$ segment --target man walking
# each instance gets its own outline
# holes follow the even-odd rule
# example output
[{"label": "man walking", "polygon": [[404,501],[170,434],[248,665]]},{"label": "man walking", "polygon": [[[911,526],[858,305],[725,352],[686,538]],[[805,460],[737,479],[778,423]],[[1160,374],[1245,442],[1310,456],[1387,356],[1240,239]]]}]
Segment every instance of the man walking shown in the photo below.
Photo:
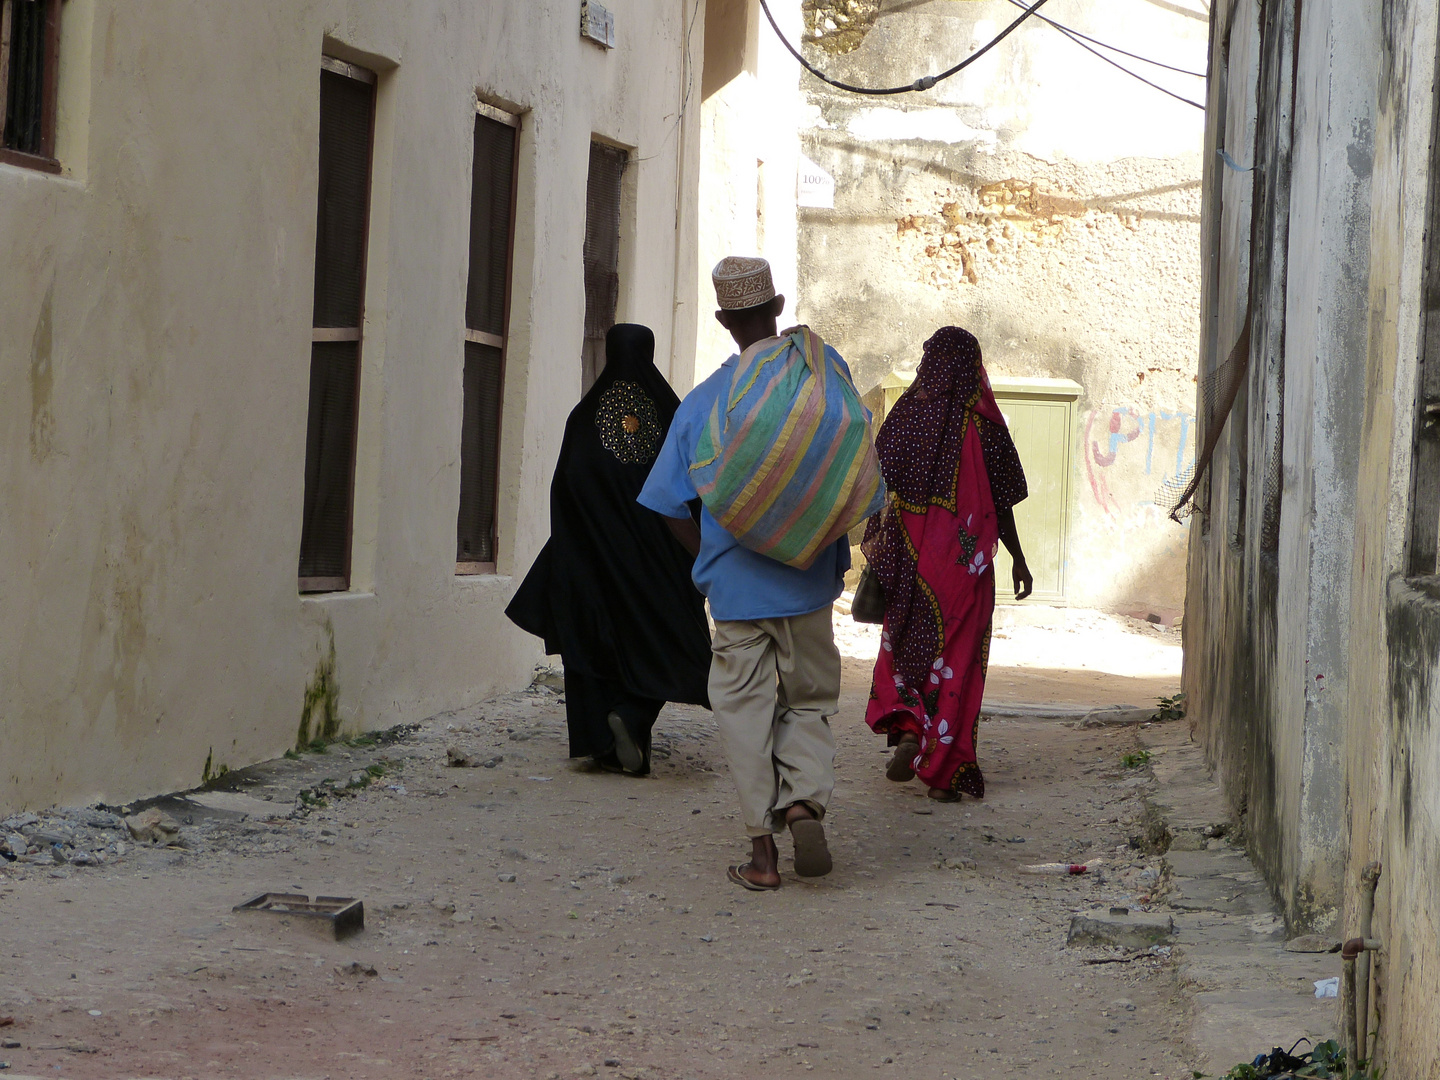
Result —
[{"label": "man walking", "polygon": [[[878,470],[869,478],[869,421],[841,357],[805,328],[776,334],[785,298],[776,294],[764,259],[728,257],[712,273],[720,309],[715,315],[741,349],[684,399],[638,500],[662,515],[681,542],[696,555],[693,581],[708,598],[715,626],[708,691],[737,787],[752,851],[748,862],[728,868],[730,880],[750,890],[767,891],[781,887],[774,834],[788,829],[793,837],[795,872],[803,876],[827,875],[833,866],[822,823],[833,790],[835,742],[827,719],[837,711],[841,666],[831,624],[832,607],[851,563],[847,531],[856,499],[869,508],[879,493]],[[757,470],[743,485],[746,494],[722,507],[706,468],[730,456]],[[785,378],[800,355],[785,349],[804,350],[802,376],[815,373],[804,408],[784,397]],[[741,423],[742,399],[752,386],[757,394],[781,388]],[[761,537],[767,515],[786,524]],[[698,527],[686,506],[703,497]],[[754,497],[755,490],[771,492],[763,507]],[[852,404],[837,411],[841,390]],[[793,436],[808,420],[813,424],[801,438]],[[755,421],[763,409],[783,412]],[[782,486],[798,497],[774,494]],[[731,525],[722,527],[712,507]]]}]

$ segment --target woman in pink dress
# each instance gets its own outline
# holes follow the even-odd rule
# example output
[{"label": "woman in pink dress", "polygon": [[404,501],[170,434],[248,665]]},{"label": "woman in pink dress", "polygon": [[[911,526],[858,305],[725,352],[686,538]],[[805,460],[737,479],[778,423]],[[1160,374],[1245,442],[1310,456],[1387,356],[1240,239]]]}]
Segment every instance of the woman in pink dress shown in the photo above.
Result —
[{"label": "woman in pink dress", "polygon": [[944,327],[927,340],[915,381],[890,411],[876,438],[880,466],[890,494],[888,506],[868,522],[862,549],[884,592],[885,608],[881,650],[876,664],[866,722],[895,748],[886,777],[903,783],[919,775],[934,800],[957,801],[962,792],[982,799],[985,782],[976,758],[976,735],[983,696],[995,594],[993,559],[1002,541],[1012,557],[1016,600],[1028,597],[1034,585],[1016,532],[1013,509],[1028,493],[1018,454],[992,393],[975,336],[958,327]]}]

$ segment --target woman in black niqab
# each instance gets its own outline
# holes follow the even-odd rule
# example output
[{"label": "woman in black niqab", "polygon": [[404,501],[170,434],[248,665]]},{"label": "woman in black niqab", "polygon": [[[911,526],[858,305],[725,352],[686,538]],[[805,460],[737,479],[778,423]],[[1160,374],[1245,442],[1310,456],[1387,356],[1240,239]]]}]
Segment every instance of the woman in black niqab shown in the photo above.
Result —
[{"label": "woman in black niqab", "polygon": [[602,767],[642,776],[650,770],[650,730],[666,700],[707,706],[710,639],[703,598],[690,579],[693,561],[659,517],[636,501],[680,401],[653,363],[654,335],[646,326],[619,323],[607,332],[605,369],[569,416],[551,489],[551,536],[506,611],[519,627],[544,639],[546,652],[562,657],[571,756],[593,756]]}]

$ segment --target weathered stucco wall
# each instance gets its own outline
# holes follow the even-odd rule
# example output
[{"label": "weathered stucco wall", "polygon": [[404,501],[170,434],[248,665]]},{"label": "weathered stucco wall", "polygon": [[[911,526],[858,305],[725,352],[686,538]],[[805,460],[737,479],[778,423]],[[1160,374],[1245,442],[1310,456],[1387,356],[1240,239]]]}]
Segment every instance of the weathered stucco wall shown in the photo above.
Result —
[{"label": "weathered stucco wall", "polygon": [[[695,360],[695,382],[703,380],[735,351],[732,338],[712,317],[716,306],[710,271],[725,255],[761,255],[770,262],[776,289],[787,298],[784,318],[793,321],[797,297],[795,200],[799,107],[798,70],[763,18],[757,0],[707,0],[705,24],[706,46],[700,142],[700,224],[696,287],[700,312]],[[776,19],[792,38],[799,36],[801,22],[798,4],[771,4]]]},{"label": "weathered stucco wall", "polygon": [[[1172,619],[1183,607],[1186,534],[1155,502],[1158,490],[1193,462],[1195,381],[1200,281],[1198,234],[1203,114],[1118,72],[1038,21],[1017,31],[978,63],[927,93],[881,98],[846,95],[806,75],[803,83],[810,107],[801,150],[836,178],[835,208],[800,211],[800,314],[843,352],[863,389],[918,362],[923,341],[940,325],[957,322],[978,334],[992,375],[1072,379],[1083,387],[1072,451],[1071,539],[1066,577],[1068,602]],[[810,9],[810,59],[836,78],[865,85],[895,85],[942,69],[990,39],[1015,16],[1006,2],[815,3]],[[1205,16],[1135,4],[1111,10],[1070,0],[1053,0],[1045,14],[1084,33],[1192,71],[1204,71],[1207,43]],[[1204,81],[1162,72],[1164,83],[1198,101]]]},{"label": "weathered stucco wall", "polygon": [[[1301,21],[1287,3],[1266,9],[1242,0],[1215,27],[1212,144],[1256,169],[1245,173],[1216,163],[1207,184],[1206,246],[1213,245],[1215,269],[1206,289],[1206,316],[1214,322],[1201,371],[1213,370],[1229,357],[1250,311],[1254,313],[1248,372],[1216,453],[1194,548],[1187,619],[1187,685],[1193,693],[1192,718],[1242,820],[1249,844],[1293,926],[1327,930],[1338,926],[1344,845],[1343,752],[1349,645],[1349,570],[1352,563],[1359,431],[1353,420],[1363,405],[1367,307],[1362,286],[1368,277],[1374,59],[1360,44],[1377,40],[1375,16],[1341,5],[1308,5]],[[1333,40],[1353,41],[1357,53],[1342,65],[1328,60]]]},{"label": "weathered stucco wall", "polygon": [[[504,620],[502,609],[547,532],[547,486],[566,414],[579,395],[586,159],[592,133],[634,148],[632,215],[623,224],[621,317],[655,327],[658,362],[688,386],[695,338],[694,189],[699,136],[682,60],[691,5],[645,0],[615,4],[619,44],[611,53],[579,38],[572,0],[388,3],[364,0],[182,4],[70,0],[65,6],[59,177],[0,165],[0,248],[7,268],[0,300],[0,633],[0,807],[129,797],[199,783],[204,762],[233,766],[277,755],[294,742],[305,692],[332,653],[344,729],[377,727],[460,706],[528,680],[540,646]],[[315,233],[319,70],[322,50],[379,70],[351,593],[302,598],[296,588],[304,472]],[[504,406],[499,574],[467,578],[454,575],[472,142],[476,93],[523,114],[511,333]]]},{"label": "weathered stucco wall", "polygon": [[1437,9],[1434,3],[1397,4],[1381,25],[1372,188],[1370,323],[1365,361],[1366,399],[1362,423],[1355,548],[1350,590],[1351,648],[1346,754],[1349,804],[1348,859],[1345,886],[1347,932],[1359,933],[1360,869],[1374,860],[1382,864],[1373,931],[1387,946],[1372,962],[1378,993],[1366,1028],[1380,1033],[1380,1053],[1391,1077],[1430,1079],[1440,1070],[1440,879],[1440,682],[1440,612],[1433,579],[1404,582],[1417,385],[1424,335],[1426,254],[1422,243],[1433,198],[1433,142]]},{"label": "weathered stucco wall", "polygon": [[1257,168],[1253,176],[1207,165],[1202,249],[1206,252],[1204,370],[1224,360],[1252,303],[1254,332],[1249,375],[1219,445],[1192,547],[1186,622],[1186,684],[1193,722],[1244,825],[1244,835],[1297,931],[1315,927],[1344,938],[1359,935],[1363,867],[1382,864],[1372,932],[1385,946],[1373,959],[1369,1054],[1388,1078],[1433,1080],[1440,1070],[1440,749],[1440,595],[1429,567],[1411,566],[1407,542],[1412,525],[1433,534],[1437,521],[1415,522],[1411,483],[1419,381],[1433,299],[1425,237],[1434,211],[1437,6],[1432,0],[1394,3],[1378,10],[1339,2],[1258,5],[1243,0],[1216,12],[1208,143]]}]

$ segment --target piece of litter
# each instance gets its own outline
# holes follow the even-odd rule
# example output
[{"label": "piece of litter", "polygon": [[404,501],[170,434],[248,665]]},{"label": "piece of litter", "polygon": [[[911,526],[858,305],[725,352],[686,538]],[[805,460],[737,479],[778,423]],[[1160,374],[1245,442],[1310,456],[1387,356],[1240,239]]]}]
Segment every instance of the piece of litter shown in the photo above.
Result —
[{"label": "piece of litter", "polygon": [[88,1015],[92,1017],[101,1017],[103,1014],[101,1010],[96,1009],[88,1010]]},{"label": "piece of litter", "polygon": [[503,883],[513,883],[517,881],[517,875],[513,873],[503,873],[498,875],[498,880]]},{"label": "piece of litter", "polygon": [[1314,981],[1316,999],[1338,998],[1340,977],[1331,977]]},{"label": "piece of litter", "polygon": [[279,917],[286,924],[292,924],[316,931],[322,936],[338,940],[364,929],[364,913],[363,902],[352,897],[315,896],[313,900],[307,894],[291,893],[266,893],[233,908],[233,912],[249,914],[259,913],[271,918]]},{"label": "piece of litter", "polygon": [[1036,875],[1076,875],[1088,873],[1090,868],[1102,864],[1103,860],[1098,859],[1082,864],[1058,863],[1048,863],[1025,865],[1018,868],[1020,873]]},{"label": "piece of litter", "polygon": [[553,779],[553,777],[541,776],[530,776],[526,778],[532,781],[547,782]]}]

